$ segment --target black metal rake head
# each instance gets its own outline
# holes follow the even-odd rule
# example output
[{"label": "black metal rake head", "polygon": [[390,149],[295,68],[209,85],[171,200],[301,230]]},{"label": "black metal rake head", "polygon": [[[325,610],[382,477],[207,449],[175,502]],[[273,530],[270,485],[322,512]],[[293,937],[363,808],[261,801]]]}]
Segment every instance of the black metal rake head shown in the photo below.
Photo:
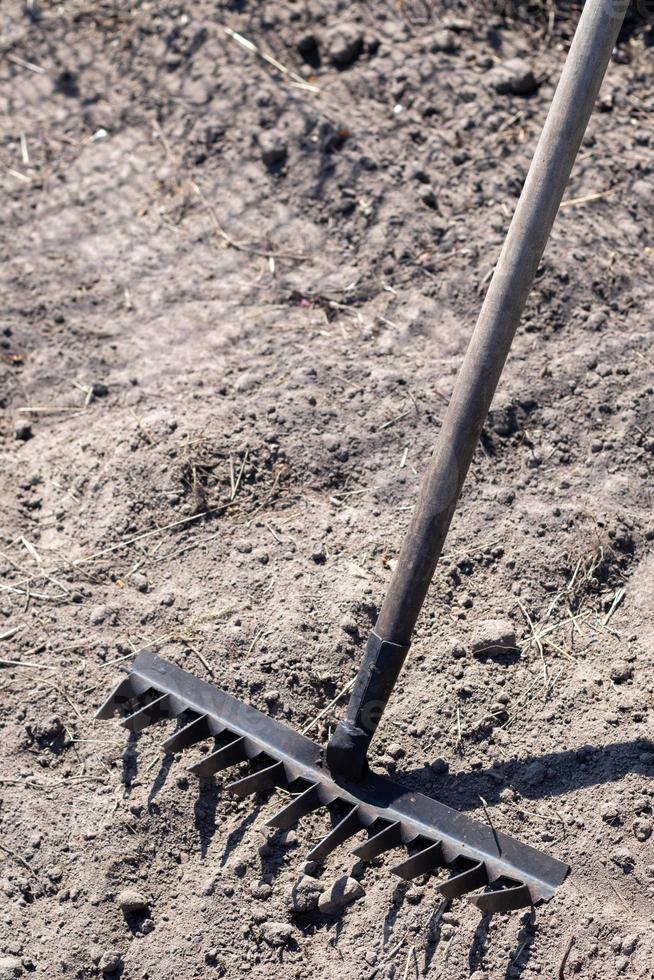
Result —
[{"label": "black metal rake head", "polygon": [[96,718],[107,719],[117,712],[124,714],[122,725],[135,733],[158,721],[174,719],[188,711],[194,719],[170,735],[163,744],[166,751],[174,754],[208,738],[220,736],[223,743],[190,768],[197,776],[209,776],[250,759],[270,763],[233,782],[226,787],[240,797],[283,786],[295,791],[290,802],[268,820],[268,826],[284,829],[294,826],[303,815],[341,800],[351,809],[307,855],[310,860],[323,861],[334,849],[361,830],[368,830],[368,839],[354,848],[353,854],[368,862],[390,849],[404,846],[410,855],[390,869],[406,881],[456,864],[458,870],[436,887],[445,898],[465,897],[486,913],[511,911],[549,899],[567,875],[568,867],[552,857],[424,795],[408,790],[395,780],[367,771],[359,781],[349,781],[333,774],[326,765],[324,747],[222,691],[170,663],[144,651],[135,660],[130,674],[122,681],[99,710]]}]

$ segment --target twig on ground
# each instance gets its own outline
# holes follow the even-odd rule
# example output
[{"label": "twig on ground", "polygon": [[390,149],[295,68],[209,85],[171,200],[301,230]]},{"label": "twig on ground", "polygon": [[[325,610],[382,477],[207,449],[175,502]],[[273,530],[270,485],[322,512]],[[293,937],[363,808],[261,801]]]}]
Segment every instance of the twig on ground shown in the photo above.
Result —
[{"label": "twig on ground", "polygon": [[19,855],[2,843],[0,841],[0,848],[13,858],[25,868],[36,878],[38,877],[34,869],[30,866],[28,862]]},{"label": "twig on ground", "polygon": [[313,728],[315,724],[323,718],[338,702],[344,695],[350,691],[354,684],[356,677],[353,677],[345,686],[332,700],[327,706],[323,709],[301,730],[301,734],[305,735]]},{"label": "twig on ground", "polygon": [[305,90],[318,93],[320,89],[315,85],[306,82],[303,78],[268,54],[262,50],[250,40],[229,28],[224,27],[224,33],[246,50],[254,54],[273,67],[283,75],[289,78],[299,87]]},{"label": "twig on ground", "polygon": [[565,967],[574,942],[574,934],[570,936],[563,953],[559,964],[557,974],[558,980],[564,980]]}]

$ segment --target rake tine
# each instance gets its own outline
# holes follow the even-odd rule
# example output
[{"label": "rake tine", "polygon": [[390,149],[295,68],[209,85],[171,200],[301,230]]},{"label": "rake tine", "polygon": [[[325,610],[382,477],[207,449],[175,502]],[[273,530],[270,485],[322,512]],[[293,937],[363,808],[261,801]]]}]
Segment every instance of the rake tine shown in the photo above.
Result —
[{"label": "rake tine", "polygon": [[249,758],[247,741],[245,737],[241,736],[223,747],[211,753],[190,767],[189,771],[196,775],[206,777],[214,774],[224,769],[245,761]]},{"label": "rake tine", "polygon": [[132,732],[139,732],[160,720],[173,718],[185,711],[186,705],[178,699],[169,694],[165,694],[142,707],[122,720],[121,725]]},{"label": "rake tine", "polygon": [[150,688],[151,686],[148,682],[132,674],[122,680],[106,700],[97,711],[95,717],[99,720],[106,720],[110,718],[121,708],[127,705]]},{"label": "rake tine", "polygon": [[360,858],[365,861],[370,861],[384,852],[403,843],[401,829],[401,821],[396,821],[385,828],[352,850],[352,854]]},{"label": "rake tine", "polygon": [[437,890],[442,894],[444,898],[453,899],[458,897],[477,888],[487,885],[489,881],[487,869],[483,861],[480,861],[477,865],[444,881],[437,886]]},{"label": "rake tine", "polygon": [[363,824],[359,816],[359,808],[356,804],[341,821],[333,827],[331,831],[308,853],[307,860],[322,861],[341,844],[363,828]]},{"label": "rake tine", "polygon": [[436,841],[425,847],[402,862],[390,868],[391,872],[406,880],[410,880],[431,871],[444,863],[444,859],[441,841]]},{"label": "rake tine", "polygon": [[297,796],[266,821],[266,825],[280,829],[288,829],[296,825],[301,817],[325,805],[320,793],[318,784],[313,784]]},{"label": "rake tine", "polygon": [[165,740],[162,747],[167,754],[177,753],[213,735],[218,735],[225,727],[212,726],[206,715],[201,715],[174,733]]},{"label": "rake tine", "polygon": [[498,912],[506,912],[534,905],[528,886],[522,882],[511,887],[493,891],[485,892],[479,895],[471,896],[467,899],[483,912],[491,914]]},{"label": "rake tine", "polygon": [[286,776],[283,763],[277,762],[270,766],[248,775],[227,785],[226,789],[240,797],[244,797],[262,791],[267,790],[286,783]]}]

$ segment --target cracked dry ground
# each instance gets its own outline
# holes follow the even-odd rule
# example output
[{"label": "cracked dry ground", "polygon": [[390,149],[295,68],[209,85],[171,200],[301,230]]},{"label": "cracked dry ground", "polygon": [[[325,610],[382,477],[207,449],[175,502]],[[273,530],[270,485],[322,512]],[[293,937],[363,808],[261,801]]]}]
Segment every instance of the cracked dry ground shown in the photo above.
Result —
[{"label": "cracked dry ground", "polygon": [[[17,3],[4,3],[0,65],[3,312],[1,342],[0,712],[2,720],[0,831],[0,976],[56,978],[314,977],[645,978],[654,975],[653,745],[652,369],[654,158],[651,33],[646,21],[631,17],[618,45],[478,452],[402,678],[375,742],[373,766],[568,861],[574,872],[552,901],[534,913],[484,918],[462,901],[443,909],[432,879],[405,886],[388,873],[388,859],[363,866],[342,846],[314,876],[316,892],[348,872],[366,892],[334,918],[292,905],[309,848],[330,825],[324,810],[267,842],[263,822],[280,804],[279,794],[238,803],[216,782],[188,778],[185,759],[163,755],[164,725],[130,739],[118,725],[94,723],[93,712],[144,645],[301,729],[349,683],[384,592],[448,398],[571,37],[577,5],[492,14],[487,5],[302,2],[249,3]],[[520,648],[513,657],[480,657],[471,652],[482,622],[509,618]],[[532,65],[530,94],[497,94],[488,71],[516,55]],[[306,84],[235,41],[227,27],[261,47]],[[118,899],[127,888],[140,894],[148,908],[123,914]],[[321,742],[338,716],[340,703],[311,728]]]}]

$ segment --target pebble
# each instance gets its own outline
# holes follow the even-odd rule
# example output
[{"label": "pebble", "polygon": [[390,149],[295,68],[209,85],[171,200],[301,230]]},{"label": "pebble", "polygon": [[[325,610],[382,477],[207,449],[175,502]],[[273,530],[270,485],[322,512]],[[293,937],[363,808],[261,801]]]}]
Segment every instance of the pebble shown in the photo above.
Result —
[{"label": "pebble", "polygon": [[635,819],[633,826],[633,832],[636,839],[640,842],[644,842],[651,837],[653,828],[652,820],[645,817]]},{"label": "pebble", "polygon": [[459,49],[459,44],[453,31],[445,29],[445,30],[436,31],[433,36],[430,45],[431,52],[435,53],[439,52],[454,53]]},{"label": "pebble", "polygon": [[327,54],[330,61],[338,68],[345,68],[352,64],[360,55],[363,49],[363,35],[359,27],[355,24],[343,23],[334,29],[327,37]]},{"label": "pebble", "polygon": [[270,897],[272,890],[271,884],[261,881],[250,883],[250,892],[254,898],[264,900]]},{"label": "pebble", "polygon": [[608,823],[612,823],[618,821],[621,815],[618,804],[614,801],[608,801],[601,804],[599,808],[599,811],[601,819]]},{"label": "pebble", "polygon": [[33,437],[33,432],[31,424],[26,421],[22,420],[17,422],[14,428],[14,438],[18,441],[27,441]]},{"label": "pebble", "polygon": [[10,956],[2,956],[0,959],[0,980],[13,980],[13,978],[20,977],[23,973],[23,967],[20,959]]},{"label": "pebble", "polygon": [[633,677],[634,669],[632,665],[622,660],[618,660],[611,666],[610,676],[614,683],[618,684],[623,683]]},{"label": "pebble", "polygon": [[324,889],[324,885],[318,880],[308,875],[303,875],[294,884],[290,895],[288,904],[294,911],[305,912],[313,910],[318,907],[319,898]]},{"label": "pebble", "polygon": [[531,67],[527,62],[519,58],[512,58],[496,66],[486,73],[485,77],[489,87],[499,94],[507,94],[528,95],[533,93],[537,88],[538,84]]},{"label": "pebble", "polygon": [[395,742],[391,742],[386,748],[386,753],[392,758],[396,760],[402,758],[406,754],[404,749],[399,743]]},{"label": "pebble", "polygon": [[636,934],[629,934],[623,938],[622,945],[621,944],[622,953],[630,957],[634,953],[639,941],[639,936]]},{"label": "pebble", "polygon": [[96,380],[91,383],[91,392],[94,398],[101,398],[106,397],[109,393],[109,389],[107,385],[103,381]]},{"label": "pebble", "polygon": [[321,894],[318,903],[319,911],[325,914],[336,914],[347,905],[365,895],[365,891],[359,882],[355,879],[349,876],[345,875],[335,881],[329,890]]},{"label": "pebble", "polygon": [[483,654],[494,655],[517,651],[515,630],[511,621],[503,619],[489,619],[479,621],[473,624],[473,633],[471,645],[472,651],[475,655]]},{"label": "pebble", "polygon": [[140,573],[135,573],[130,576],[131,582],[137,590],[144,593],[148,591],[148,582],[147,578],[144,574]]},{"label": "pebble", "polygon": [[547,771],[545,765],[539,761],[533,761],[527,768],[525,772],[525,778],[528,784],[532,786],[538,786],[544,781]]},{"label": "pebble", "polygon": [[154,921],[150,918],[145,918],[140,924],[139,929],[142,934],[146,935],[153,931],[155,927]]},{"label": "pebble", "polygon": [[630,873],[633,869],[635,864],[634,858],[631,852],[626,848],[619,848],[611,853],[611,860],[626,873]]},{"label": "pebble", "polygon": [[262,133],[259,138],[259,143],[261,154],[261,158],[266,167],[270,169],[276,168],[280,166],[286,161],[288,153],[287,145],[280,135],[272,131]]},{"label": "pebble", "polygon": [[107,616],[109,611],[107,606],[97,606],[91,610],[89,617],[89,621],[91,625],[99,625],[103,623]]},{"label": "pebble", "polygon": [[116,896],[116,901],[123,912],[130,913],[142,912],[148,908],[148,899],[140,892],[133,888],[125,888]]},{"label": "pebble", "polygon": [[287,945],[291,939],[293,934],[293,927],[288,923],[276,921],[269,921],[264,924],[262,928],[262,935],[265,941],[271,946],[280,947]]},{"label": "pebble", "polygon": [[100,959],[98,966],[102,973],[107,974],[114,973],[120,970],[123,965],[123,960],[121,955],[118,951],[108,950],[103,953]]}]

